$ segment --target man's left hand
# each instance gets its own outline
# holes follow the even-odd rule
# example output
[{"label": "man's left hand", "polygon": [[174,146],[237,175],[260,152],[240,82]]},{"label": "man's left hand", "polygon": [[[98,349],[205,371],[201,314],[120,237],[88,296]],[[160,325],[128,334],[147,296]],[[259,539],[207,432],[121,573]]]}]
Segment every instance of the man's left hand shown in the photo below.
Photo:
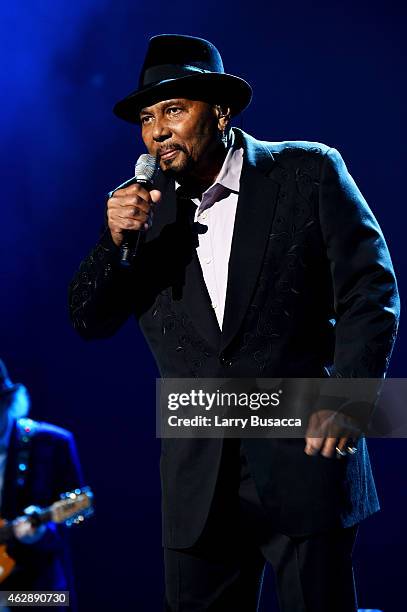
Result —
[{"label": "man's left hand", "polygon": [[46,526],[44,525],[34,526],[29,518],[30,514],[33,514],[40,509],[35,506],[30,506],[25,509],[25,515],[18,518],[13,522],[13,533],[17,539],[26,544],[32,544],[38,541],[44,534],[46,530]]},{"label": "man's left hand", "polygon": [[361,433],[356,426],[354,420],[349,416],[330,410],[321,410],[312,414],[309,421],[305,439],[306,443],[305,448],[305,453],[310,456],[320,454],[327,458],[331,458],[335,456],[339,458],[348,454],[353,454],[356,452],[355,443]]}]

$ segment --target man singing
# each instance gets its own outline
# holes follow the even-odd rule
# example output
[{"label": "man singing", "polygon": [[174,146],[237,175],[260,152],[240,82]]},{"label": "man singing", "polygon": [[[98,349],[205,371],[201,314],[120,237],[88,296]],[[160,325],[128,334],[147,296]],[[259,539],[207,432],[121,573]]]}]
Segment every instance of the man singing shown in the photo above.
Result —
[{"label": "man singing", "polygon": [[[162,35],[151,38],[137,90],[115,105],[116,116],[140,126],[146,150],[160,161],[162,185],[150,191],[138,183],[115,191],[107,206],[107,230],[82,264],[70,288],[70,309],[74,328],[86,339],[111,336],[131,314],[136,316],[164,378],[327,377],[384,377],[397,330],[399,306],[396,281],[383,234],[337,151],[321,143],[299,142],[272,143],[259,141],[230,125],[230,119],[250,104],[252,88],[242,79],[225,73],[219,51],[208,41],[188,36]],[[354,446],[345,438],[309,437],[305,439],[163,439],[161,464],[167,610],[183,612],[214,611],[256,611],[264,565],[269,560],[275,571],[281,612],[356,612],[351,554],[358,523],[379,509],[364,438]],[[137,230],[143,237],[129,269],[120,265],[120,246]]]}]

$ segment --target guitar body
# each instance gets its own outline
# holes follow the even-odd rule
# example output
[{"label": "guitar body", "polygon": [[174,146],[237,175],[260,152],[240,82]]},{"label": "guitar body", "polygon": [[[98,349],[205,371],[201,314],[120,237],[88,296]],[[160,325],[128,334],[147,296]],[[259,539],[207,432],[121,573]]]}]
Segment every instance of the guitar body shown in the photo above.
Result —
[{"label": "guitar body", "polygon": [[[4,545],[0,545],[0,583],[4,581],[8,577],[12,571],[15,565],[15,561],[7,554],[6,545],[2,544]],[[0,528],[6,526],[6,521],[0,518]]]}]

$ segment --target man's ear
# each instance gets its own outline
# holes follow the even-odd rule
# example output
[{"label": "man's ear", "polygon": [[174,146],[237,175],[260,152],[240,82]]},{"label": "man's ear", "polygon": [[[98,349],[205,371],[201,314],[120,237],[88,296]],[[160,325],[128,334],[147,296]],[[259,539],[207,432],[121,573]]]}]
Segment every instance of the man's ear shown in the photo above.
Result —
[{"label": "man's ear", "polygon": [[223,132],[228,126],[230,122],[231,116],[231,108],[225,105],[215,105],[215,110],[217,114],[218,122],[218,127],[221,132]]}]

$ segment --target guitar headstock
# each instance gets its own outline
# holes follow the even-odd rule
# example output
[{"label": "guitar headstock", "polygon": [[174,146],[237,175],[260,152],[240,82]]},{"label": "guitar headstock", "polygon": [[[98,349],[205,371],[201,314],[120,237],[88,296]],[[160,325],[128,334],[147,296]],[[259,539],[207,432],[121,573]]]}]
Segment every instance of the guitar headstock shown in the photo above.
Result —
[{"label": "guitar headstock", "polygon": [[50,520],[56,523],[63,523],[67,526],[77,525],[83,523],[86,518],[93,514],[93,493],[89,487],[83,487],[62,494],[60,500],[52,504],[50,508]]}]

